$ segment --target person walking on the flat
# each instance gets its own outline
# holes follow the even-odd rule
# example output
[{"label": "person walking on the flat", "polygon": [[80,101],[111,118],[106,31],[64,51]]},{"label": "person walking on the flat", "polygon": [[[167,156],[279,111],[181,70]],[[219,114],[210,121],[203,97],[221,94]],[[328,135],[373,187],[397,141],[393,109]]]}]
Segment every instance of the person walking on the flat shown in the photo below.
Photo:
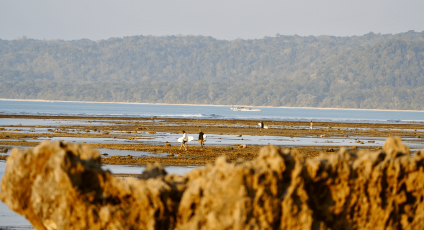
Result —
[{"label": "person walking on the flat", "polygon": [[204,134],[200,129],[199,131],[199,135],[198,140],[202,149],[203,149],[204,135]]},{"label": "person walking on the flat", "polygon": [[311,132],[313,128],[313,122],[311,120],[310,124],[310,128],[309,132]]},{"label": "person walking on the flat", "polygon": [[187,149],[186,144],[188,140],[186,135],[185,132],[186,131],[182,131],[183,136],[182,139],[182,144],[179,149],[181,150],[183,146],[184,148],[187,152]]}]

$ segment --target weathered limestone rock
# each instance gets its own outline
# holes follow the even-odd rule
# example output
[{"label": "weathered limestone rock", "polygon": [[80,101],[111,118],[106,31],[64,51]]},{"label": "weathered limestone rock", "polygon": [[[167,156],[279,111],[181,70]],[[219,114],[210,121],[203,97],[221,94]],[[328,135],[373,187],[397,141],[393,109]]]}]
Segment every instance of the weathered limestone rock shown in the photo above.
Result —
[{"label": "weathered limestone rock", "polygon": [[383,146],[383,150],[391,157],[396,157],[392,155],[403,154],[408,154],[410,153],[409,148],[402,143],[400,138],[398,137],[390,137],[392,138],[388,138]]},{"label": "weathered limestone rock", "polygon": [[225,157],[219,158],[214,166],[210,165],[203,169],[196,169],[187,175],[187,188],[182,197],[178,213],[178,222],[177,229],[197,229],[199,225],[202,229],[226,229],[230,228],[239,229],[251,228],[262,229],[276,229],[280,223],[281,209],[281,196],[283,195],[290,183],[290,176],[294,166],[295,162],[292,156],[287,154],[281,154],[276,147],[266,147],[261,150],[259,158],[252,162],[246,162],[238,165],[225,162]]},{"label": "weathered limestone rock", "polygon": [[38,229],[223,229],[419,229],[424,229],[424,150],[411,156],[408,148],[396,138],[389,138],[381,151],[374,152],[360,151],[353,153],[343,149],[336,153],[327,153],[306,161],[296,149],[282,150],[272,146],[264,147],[256,160],[249,162],[228,163],[225,157],[219,158],[215,164],[193,170],[183,176],[168,175],[159,164],[149,166],[139,179],[119,179],[100,168],[99,153],[85,146],[74,144],[44,142],[35,149],[27,149],[24,153],[18,149],[12,150],[2,182],[0,197],[10,208],[23,215]]},{"label": "weathered limestone rock", "polygon": [[[18,149],[13,149],[7,163],[6,171],[2,180],[0,197],[10,208],[23,215],[38,229],[172,229],[175,225],[175,216],[178,204],[174,202],[179,200],[181,193],[177,188],[178,182],[169,183],[162,179],[139,180],[133,179],[122,179],[116,178],[108,172],[101,169],[99,153],[86,146],[71,144],[44,142],[35,149],[29,149],[23,152]],[[172,178],[172,181],[178,181],[178,178]]]}]

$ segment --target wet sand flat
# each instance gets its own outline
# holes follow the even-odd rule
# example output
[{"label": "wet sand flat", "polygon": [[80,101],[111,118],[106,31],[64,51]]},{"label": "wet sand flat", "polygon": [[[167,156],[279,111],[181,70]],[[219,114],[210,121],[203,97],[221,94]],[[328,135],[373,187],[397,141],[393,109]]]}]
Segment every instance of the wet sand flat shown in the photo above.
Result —
[{"label": "wet sand flat", "polygon": [[[155,119],[145,118],[110,117],[39,116],[17,115],[0,115],[0,147],[0,159],[6,159],[12,146],[24,147],[33,147],[45,140],[73,142],[88,145],[101,150],[103,164],[128,164],[145,165],[151,163],[158,162],[164,165],[203,165],[214,162],[218,156],[226,155],[229,161],[251,160],[255,158],[262,146],[270,144],[285,148],[295,148],[305,157],[314,157],[320,153],[335,152],[340,148],[355,149],[368,149],[373,150],[380,149],[386,138],[390,136],[398,136],[413,149],[419,149],[424,148],[424,123],[398,124],[343,123],[327,122],[314,122],[312,131],[309,122],[295,121],[264,121],[266,128],[261,130],[258,126],[259,120],[189,119],[165,118]],[[201,129],[208,137],[202,150],[197,141],[188,142],[188,151],[181,150],[177,138],[182,136],[182,130],[197,140],[197,134]]]}]

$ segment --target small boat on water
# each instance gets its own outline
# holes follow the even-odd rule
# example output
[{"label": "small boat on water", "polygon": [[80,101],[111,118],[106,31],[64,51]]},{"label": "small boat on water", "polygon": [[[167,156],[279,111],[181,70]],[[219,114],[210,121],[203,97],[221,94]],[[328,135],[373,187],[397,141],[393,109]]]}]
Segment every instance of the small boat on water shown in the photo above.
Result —
[{"label": "small boat on water", "polygon": [[233,111],[262,111],[259,109],[255,109],[243,107],[236,107],[232,106],[231,109]]}]

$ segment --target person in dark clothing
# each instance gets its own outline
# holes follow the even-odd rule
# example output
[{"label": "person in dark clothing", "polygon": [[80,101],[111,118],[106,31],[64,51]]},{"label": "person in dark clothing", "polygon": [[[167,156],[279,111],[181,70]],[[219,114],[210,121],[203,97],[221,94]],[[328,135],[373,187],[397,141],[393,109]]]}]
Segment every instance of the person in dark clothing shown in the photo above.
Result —
[{"label": "person in dark clothing", "polygon": [[264,128],[264,124],[262,120],[260,123],[260,128],[263,129]]},{"label": "person in dark clothing", "polygon": [[204,135],[204,134],[200,129],[199,131],[199,135],[198,140],[202,149],[203,149]]}]

